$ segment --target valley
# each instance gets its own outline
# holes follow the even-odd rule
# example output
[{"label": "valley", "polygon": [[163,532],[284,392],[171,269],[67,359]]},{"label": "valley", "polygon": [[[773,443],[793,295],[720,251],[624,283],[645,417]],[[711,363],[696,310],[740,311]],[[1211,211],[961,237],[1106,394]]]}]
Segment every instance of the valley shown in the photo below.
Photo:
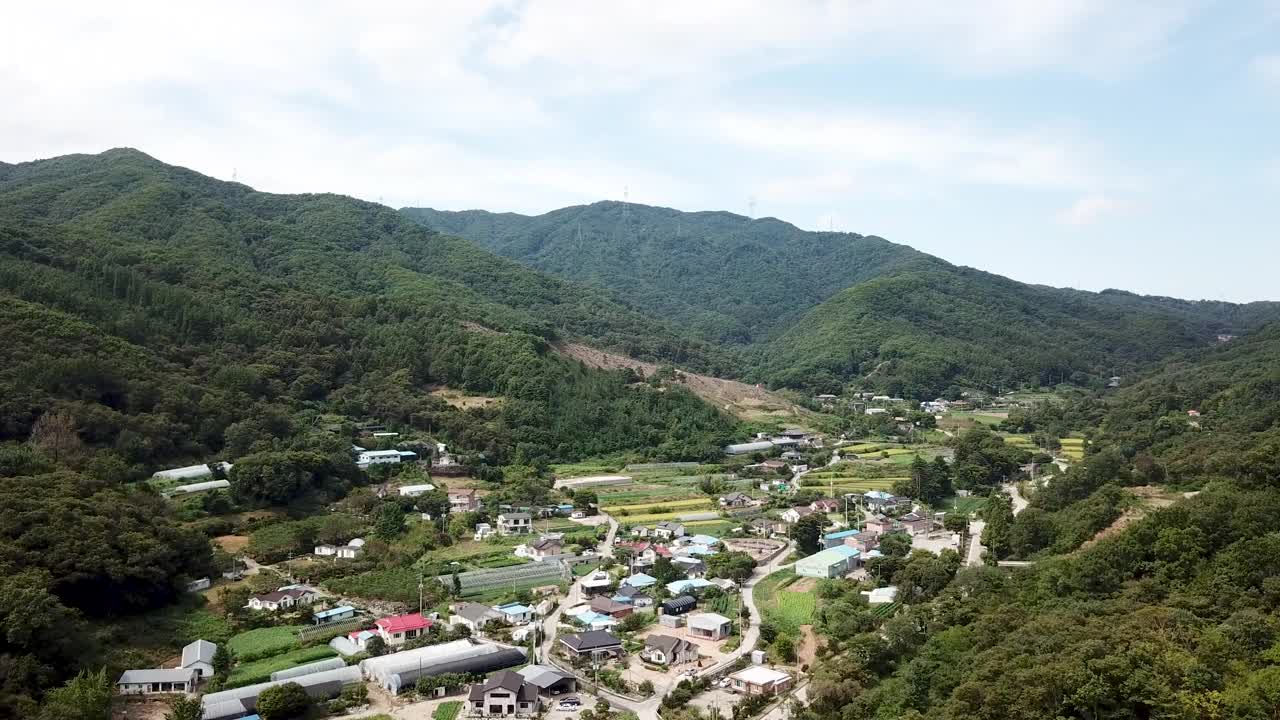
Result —
[{"label": "valley", "polygon": [[1017,283],[866,235],[805,232],[780,221],[607,202],[534,216],[393,209],[341,196],[264,194],[125,150],[0,166],[0,328],[15,341],[0,346],[0,618],[11,631],[0,638],[0,716],[60,720],[82,701],[113,717],[164,717],[184,704],[202,720],[236,720],[292,692],[303,717],[451,719],[507,688],[557,720],[699,720],[715,713],[774,719],[1128,717],[1253,717],[1271,698],[1277,621],[1280,341],[1276,306],[1081,292]]}]

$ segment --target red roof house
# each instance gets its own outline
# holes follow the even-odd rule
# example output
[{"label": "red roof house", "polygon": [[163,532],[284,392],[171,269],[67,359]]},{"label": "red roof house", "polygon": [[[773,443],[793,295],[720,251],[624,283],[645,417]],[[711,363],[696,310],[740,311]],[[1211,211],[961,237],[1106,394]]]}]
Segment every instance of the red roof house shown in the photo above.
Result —
[{"label": "red roof house", "polygon": [[432,621],[419,613],[411,613],[403,615],[381,618],[374,623],[378,633],[388,646],[399,646],[410,640],[414,639],[425,633],[432,626]]}]

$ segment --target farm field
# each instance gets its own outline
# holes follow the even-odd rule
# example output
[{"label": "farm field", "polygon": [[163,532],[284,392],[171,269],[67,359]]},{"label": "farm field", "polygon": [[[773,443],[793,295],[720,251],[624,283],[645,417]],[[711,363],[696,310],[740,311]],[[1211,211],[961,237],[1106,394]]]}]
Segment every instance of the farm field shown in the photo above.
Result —
[{"label": "farm field", "polygon": [[651,514],[656,510],[660,512],[690,512],[696,510],[716,507],[716,501],[711,498],[705,497],[680,500],[644,503],[638,504],[612,504],[604,505],[601,510],[611,514],[623,511],[628,514]]},{"label": "farm field", "polygon": [[800,591],[789,589],[793,585],[802,580],[790,568],[773,574],[760,581],[753,590],[754,599],[764,618],[775,625],[782,631],[798,636],[800,626],[812,624],[816,608],[816,593],[811,589]]},{"label": "farm field", "polygon": [[314,661],[328,658],[338,654],[327,644],[295,650],[254,661],[239,664],[233,669],[228,678],[228,687],[237,687],[255,683],[269,681],[271,673]]},{"label": "farm field", "polygon": [[952,512],[965,515],[969,515],[981,508],[986,499],[981,497],[957,497],[953,496],[942,501],[936,509],[943,511]]},{"label": "farm field", "polygon": [[433,711],[432,720],[455,720],[461,712],[463,704],[461,701],[447,701],[442,703]]},{"label": "farm field", "polygon": [[277,654],[298,647],[297,632],[307,626],[279,626],[275,627],[259,628],[240,633],[230,638],[228,645],[237,656],[254,656],[258,657]]}]

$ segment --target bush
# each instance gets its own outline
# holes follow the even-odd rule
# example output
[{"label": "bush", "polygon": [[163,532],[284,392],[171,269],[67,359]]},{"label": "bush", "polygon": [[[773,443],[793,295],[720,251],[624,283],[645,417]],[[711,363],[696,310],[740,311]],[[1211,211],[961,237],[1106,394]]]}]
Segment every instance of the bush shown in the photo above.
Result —
[{"label": "bush", "polygon": [[263,720],[291,720],[305,714],[311,705],[311,699],[300,685],[294,682],[289,682],[284,684],[265,688],[258,697],[256,708]]}]

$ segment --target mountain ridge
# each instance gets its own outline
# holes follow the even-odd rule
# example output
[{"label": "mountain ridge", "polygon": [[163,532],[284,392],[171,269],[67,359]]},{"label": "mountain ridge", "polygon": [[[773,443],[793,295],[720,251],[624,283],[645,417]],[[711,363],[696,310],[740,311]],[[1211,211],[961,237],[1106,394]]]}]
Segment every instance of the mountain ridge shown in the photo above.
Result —
[{"label": "mountain ridge", "polygon": [[1110,375],[1129,373],[1176,352],[1210,344],[1217,334],[1242,334],[1280,315],[1280,303],[1266,302],[1243,304],[1149,296],[1113,288],[1097,292],[1026,283],[938,258],[875,236],[805,231],[774,218],[756,220],[721,211],[688,212],[603,200],[534,216],[476,210],[453,212],[408,208],[400,210],[417,222],[457,234],[532,267],[607,290],[630,308],[674,321],[709,342],[743,349],[744,377],[807,390],[835,391],[847,383],[897,394],[931,396],[959,386],[998,391],[1023,383],[1102,383]]}]

